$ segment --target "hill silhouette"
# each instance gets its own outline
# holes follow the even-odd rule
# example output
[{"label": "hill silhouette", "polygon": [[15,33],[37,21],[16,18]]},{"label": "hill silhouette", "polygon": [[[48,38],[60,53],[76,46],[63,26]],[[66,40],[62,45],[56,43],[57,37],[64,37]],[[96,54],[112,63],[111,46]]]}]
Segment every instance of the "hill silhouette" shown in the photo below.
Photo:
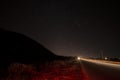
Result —
[{"label": "hill silhouette", "polygon": [[15,62],[26,63],[38,63],[48,61],[53,59],[57,56],[51,52],[44,47],[42,45],[31,39],[22,34],[14,32],[1,29],[0,30],[0,63],[3,64]]}]

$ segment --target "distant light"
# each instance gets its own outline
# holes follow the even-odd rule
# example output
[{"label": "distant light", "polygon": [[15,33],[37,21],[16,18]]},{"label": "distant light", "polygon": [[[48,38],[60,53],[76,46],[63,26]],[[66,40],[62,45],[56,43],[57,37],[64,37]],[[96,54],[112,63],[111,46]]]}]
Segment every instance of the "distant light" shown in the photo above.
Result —
[{"label": "distant light", "polygon": [[106,58],[105,56],[105,60],[108,60],[107,56]]},{"label": "distant light", "polygon": [[80,60],[82,58],[78,57],[77,56],[77,60]]}]

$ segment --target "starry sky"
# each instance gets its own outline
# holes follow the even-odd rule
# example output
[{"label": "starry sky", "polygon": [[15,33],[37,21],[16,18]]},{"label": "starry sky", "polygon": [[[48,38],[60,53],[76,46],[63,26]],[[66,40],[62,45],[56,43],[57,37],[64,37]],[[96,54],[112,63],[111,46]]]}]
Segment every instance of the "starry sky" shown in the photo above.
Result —
[{"label": "starry sky", "polygon": [[40,0],[26,1],[22,0],[20,1],[2,1],[0,4],[0,28],[4,28],[9,30],[18,32],[26,35],[43,45],[50,50],[56,54],[60,55],[75,56],[86,56],[90,57],[94,56],[95,57],[99,57],[102,51],[104,56],[120,57],[120,31],[119,27],[120,25],[119,6],[118,2],[113,1],[101,0]]}]

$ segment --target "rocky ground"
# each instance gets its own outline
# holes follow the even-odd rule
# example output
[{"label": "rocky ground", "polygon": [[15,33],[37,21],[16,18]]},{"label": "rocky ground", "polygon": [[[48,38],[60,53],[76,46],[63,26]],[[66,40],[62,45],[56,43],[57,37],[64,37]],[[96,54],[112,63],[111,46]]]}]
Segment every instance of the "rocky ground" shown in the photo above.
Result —
[{"label": "rocky ground", "polygon": [[41,65],[25,64],[16,63],[12,64],[9,66],[7,71],[6,72],[6,76],[1,78],[1,80],[86,80],[86,79],[82,70],[81,65],[80,67],[79,62],[77,63],[70,62],[68,61],[64,61],[58,60],[56,61],[55,61],[47,63]]}]

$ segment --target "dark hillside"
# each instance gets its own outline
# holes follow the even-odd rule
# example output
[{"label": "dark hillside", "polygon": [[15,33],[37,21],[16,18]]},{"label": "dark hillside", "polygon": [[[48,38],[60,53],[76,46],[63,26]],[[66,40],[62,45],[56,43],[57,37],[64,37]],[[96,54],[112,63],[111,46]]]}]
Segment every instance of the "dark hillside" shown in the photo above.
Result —
[{"label": "dark hillside", "polygon": [[19,62],[24,63],[36,63],[48,61],[53,59],[57,56],[51,52],[41,45],[35,41],[29,38],[24,35],[18,33],[5,30],[2,30],[1,28],[0,33],[0,62],[3,63]]}]

